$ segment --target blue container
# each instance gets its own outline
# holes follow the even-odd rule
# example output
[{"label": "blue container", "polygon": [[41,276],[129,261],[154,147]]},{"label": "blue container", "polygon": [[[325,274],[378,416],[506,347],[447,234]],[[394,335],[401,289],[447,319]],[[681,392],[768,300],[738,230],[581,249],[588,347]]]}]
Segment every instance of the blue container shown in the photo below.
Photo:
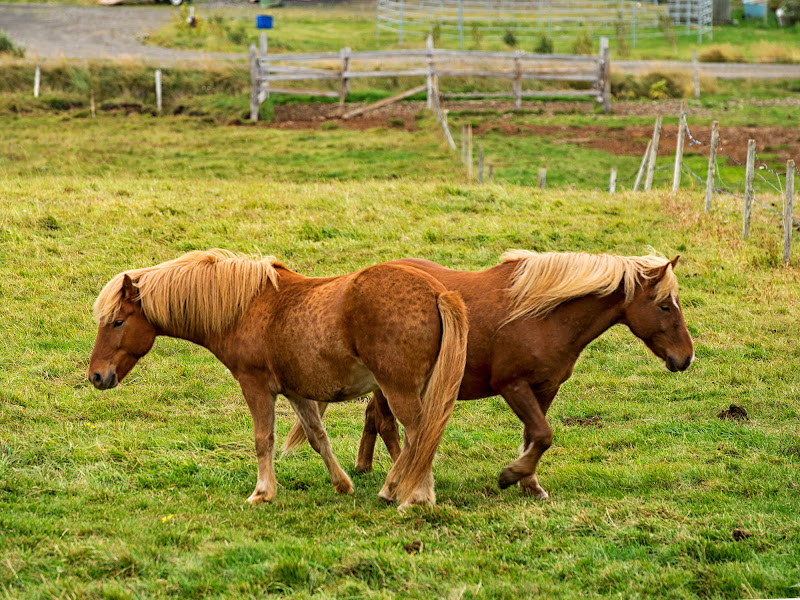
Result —
[{"label": "blue container", "polygon": [[273,17],[269,15],[257,15],[256,18],[256,27],[259,29],[273,29]]},{"label": "blue container", "polygon": [[744,18],[763,19],[766,9],[766,5],[762,3],[750,2],[743,2],[744,14]]}]

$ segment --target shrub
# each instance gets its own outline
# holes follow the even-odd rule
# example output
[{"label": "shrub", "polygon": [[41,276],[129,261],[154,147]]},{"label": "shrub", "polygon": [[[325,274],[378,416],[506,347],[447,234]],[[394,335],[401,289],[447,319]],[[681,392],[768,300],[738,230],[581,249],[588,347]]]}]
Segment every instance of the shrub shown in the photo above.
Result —
[{"label": "shrub", "polygon": [[582,29],[578,34],[573,44],[572,50],[574,54],[583,55],[590,55],[594,53],[594,49],[592,40],[588,32]]},{"label": "shrub", "polygon": [[544,54],[552,54],[554,50],[554,45],[552,40],[545,35],[542,35],[538,44],[534,50],[535,53]]},{"label": "shrub", "polygon": [[515,35],[513,31],[509,29],[507,29],[504,34],[503,39],[504,43],[508,46],[512,48],[516,47],[518,42]]}]

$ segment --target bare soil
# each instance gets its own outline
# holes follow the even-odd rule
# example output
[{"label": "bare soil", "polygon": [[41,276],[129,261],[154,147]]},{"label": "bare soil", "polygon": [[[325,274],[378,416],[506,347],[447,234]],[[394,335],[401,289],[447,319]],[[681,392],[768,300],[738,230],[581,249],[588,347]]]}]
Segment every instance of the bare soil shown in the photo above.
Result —
[{"label": "bare soil", "polygon": [[[513,103],[501,101],[471,101],[450,104],[451,110],[480,112],[482,117],[494,112],[497,116],[490,116],[472,130],[475,135],[484,135],[492,131],[499,132],[506,136],[531,136],[553,138],[564,144],[577,144],[619,155],[641,156],[652,134],[652,126],[612,126],[594,125],[572,126],[538,125],[534,122],[521,123],[513,120],[514,114]],[[344,120],[338,104],[318,103],[275,106],[274,120],[266,126],[282,129],[318,129],[325,123],[336,123],[339,127],[356,130],[365,130],[380,127],[396,127],[411,131],[417,128],[417,118],[425,109],[424,102],[407,102],[387,106],[358,117]],[[725,126],[720,128],[721,157],[744,163],[746,159],[747,140],[755,139],[758,152],[775,154],[780,162],[800,156],[800,132],[795,128],[752,126],[739,127]],[[617,115],[652,116],[678,113],[680,101],[668,101],[656,103],[628,102],[613,102],[613,113]],[[523,104],[522,109],[546,116],[562,114],[592,114],[594,106],[585,102],[532,102]],[[690,137],[685,137],[684,152],[694,151],[707,155],[711,132],[711,126],[692,126],[690,118]],[[677,125],[666,125],[662,128],[659,156],[673,155],[677,133]],[[713,116],[700,109],[691,111],[694,117]],[[348,104],[345,111],[355,108],[357,104]]]}]

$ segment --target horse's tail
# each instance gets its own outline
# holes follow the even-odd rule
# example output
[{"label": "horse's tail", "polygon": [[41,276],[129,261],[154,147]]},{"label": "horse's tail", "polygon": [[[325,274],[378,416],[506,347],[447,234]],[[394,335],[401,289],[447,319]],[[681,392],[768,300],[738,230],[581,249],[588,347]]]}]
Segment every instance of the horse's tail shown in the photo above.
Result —
[{"label": "horse's tail", "polygon": [[452,413],[458,394],[466,363],[468,328],[467,310],[461,295],[457,292],[448,291],[440,294],[437,301],[442,325],[442,335],[439,353],[424,391],[417,438],[414,442],[413,454],[404,452],[398,462],[402,461],[404,453],[408,459],[405,466],[396,464],[402,474],[396,489],[396,499],[407,502],[410,495],[422,482],[429,472],[437,449],[446,425]]},{"label": "horse's tail", "polygon": [[[307,437],[303,428],[301,421],[296,417],[292,427],[289,432],[285,441],[281,448],[283,454],[289,453],[307,441]],[[316,402],[320,417],[323,417],[328,406],[328,402]]]}]

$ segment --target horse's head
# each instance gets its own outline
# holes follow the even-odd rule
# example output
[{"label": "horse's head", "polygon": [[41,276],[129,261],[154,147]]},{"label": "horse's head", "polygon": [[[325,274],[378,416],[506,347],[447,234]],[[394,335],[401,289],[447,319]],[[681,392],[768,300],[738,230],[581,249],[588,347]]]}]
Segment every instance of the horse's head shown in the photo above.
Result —
[{"label": "horse's head", "polygon": [[100,322],[88,369],[88,378],[95,387],[102,390],[115,387],[131,370],[142,356],[150,350],[154,342],[157,330],[145,317],[142,311],[141,302],[138,297],[138,292],[129,276],[125,274],[123,278],[119,310],[113,320],[107,323]]},{"label": "horse's head", "polygon": [[688,368],[694,359],[693,343],[684,321],[677,293],[677,285],[672,271],[678,260],[678,255],[662,267],[658,267],[638,284],[632,300],[627,306],[621,322],[625,323],[637,337],[641,338],[650,349],[660,358],[665,361],[667,368],[671,371],[682,371]]}]

